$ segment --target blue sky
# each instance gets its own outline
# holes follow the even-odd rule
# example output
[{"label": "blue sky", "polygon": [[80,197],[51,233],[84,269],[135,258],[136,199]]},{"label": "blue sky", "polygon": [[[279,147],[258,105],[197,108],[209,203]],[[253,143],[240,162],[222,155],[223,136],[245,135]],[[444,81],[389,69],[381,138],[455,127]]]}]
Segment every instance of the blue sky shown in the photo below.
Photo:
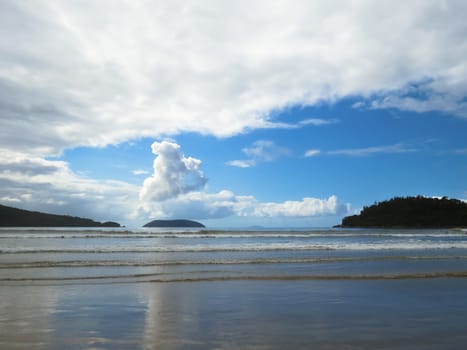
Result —
[{"label": "blue sky", "polygon": [[[212,193],[227,189],[239,195],[254,195],[257,200],[264,202],[300,201],[304,197],[326,198],[334,194],[342,201],[351,205],[350,212],[357,212],[365,205],[396,196],[418,195],[463,198],[467,197],[465,192],[467,174],[466,147],[467,124],[464,120],[437,112],[418,113],[391,109],[363,109],[352,106],[360,100],[346,100],[335,103],[306,107],[295,107],[276,113],[273,119],[286,123],[298,123],[304,120],[315,120],[314,123],[293,128],[261,129],[226,138],[221,138],[193,133],[178,135],[170,139],[178,144],[186,155],[202,160],[202,169],[208,179],[206,188]],[[150,152],[151,143],[165,139],[144,138],[139,140],[102,148],[77,148],[66,152],[59,158],[68,162],[72,170],[90,177],[104,179],[112,178],[140,186],[145,178],[153,172],[152,165],[155,156]],[[293,225],[330,225],[338,222],[339,218],[333,216],[322,218],[292,218],[268,221]],[[254,148],[258,142],[267,144],[263,153],[269,155],[269,159],[245,153],[245,149]],[[244,168],[228,164],[233,160],[254,160],[255,164]],[[214,225],[235,225],[238,217],[213,221]],[[258,224],[264,219],[242,218],[242,221]],[[306,155],[309,150],[312,155]]]},{"label": "blue sky", "polygon": [[5,0],[0,6],[0,140],[0,203],[28,209],[117,221],[134,227],[156,218],[190,218],[215,226],[329,226],[339,223],[343,216],[358,212],[364,205],[396,196],[419,195],[467,199],[467,25],[464,18],[467,8],[462,2],[408,1],[398,5],[391,1],[331,2],[296,1],[290,2],[185,2],[107,1],[97,2],[37,1],[31,4]]}]

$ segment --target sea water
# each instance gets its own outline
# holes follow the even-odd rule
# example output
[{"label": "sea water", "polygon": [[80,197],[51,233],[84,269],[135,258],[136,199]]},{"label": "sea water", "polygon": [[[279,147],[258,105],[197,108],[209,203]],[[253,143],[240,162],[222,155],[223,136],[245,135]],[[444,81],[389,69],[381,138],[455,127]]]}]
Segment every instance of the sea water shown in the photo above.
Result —
[{"label": "sea water", "polygon": [[0,230],[0,348],[166,348],[170,349],[241,348],[281,349],[285,347],[327,349],[398,348],[457,348],[467,342],[467,232],[463,230],[358,230],[328,229],[298,230],[237,230],[109,229],[5,228]]}]

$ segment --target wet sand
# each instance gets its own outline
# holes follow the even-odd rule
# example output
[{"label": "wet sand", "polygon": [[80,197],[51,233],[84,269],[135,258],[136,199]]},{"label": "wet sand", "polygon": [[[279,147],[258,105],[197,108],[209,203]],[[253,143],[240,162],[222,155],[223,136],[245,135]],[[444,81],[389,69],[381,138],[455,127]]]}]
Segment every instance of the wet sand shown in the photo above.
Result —
[{"label": "wet sand", "polygon": [[375,280],[212,281],[206,282],[97,284],[80,282],[75,284],[19,285],[4,283],[0,289],[0,349],[246,349],[461,349],[467,344],[467,301],[465,297],[467,278],[437,278],[432,279]]}]

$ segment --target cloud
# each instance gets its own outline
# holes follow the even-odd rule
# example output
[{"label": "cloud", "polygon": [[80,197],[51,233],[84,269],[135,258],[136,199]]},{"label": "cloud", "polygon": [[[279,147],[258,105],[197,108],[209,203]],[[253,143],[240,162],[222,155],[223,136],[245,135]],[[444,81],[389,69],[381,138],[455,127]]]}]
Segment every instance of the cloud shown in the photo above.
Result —
[{"label": "cloud", "polygon": [[229,216],[236,215],[236,205],[238,205],[238,199],[232,192],[224,190],[217,193],[195,192],[190,192],[162,202],[157,202],[145,203],[142,208],[152,217],[179,218],[200,219],[209,219],[224,218]]},{"label": "cloud", "polygon": [[2,157],[0,159],[0,173],[7,174],[15,174],[19,173],[33,177],[41,175],[50,175],[64,170],[67,168],[67,164],[62,161],[51,161],[43,159],[39,157],[29,157],[28,155],[16,152],[4,152]]},{"label": "cloud", "polygon": [[339,120],[337,119],[326,119],[314,118],[310,118],[301,121],[297,124],[300,126],[309,126],[307,125],[315,126],[319,126],[333,124],[338,123]]},{"label": "cloud", "polygon": [[300,201],[286,201],[282,203],[271,202],[265,203],[260,203],[254,208],[253,215],[257,216],[278,217],[282,216],[289,217],[308,217],[326,215],[342,215],[348,213],[350,210],[350,205],[340,203],[337,197],[333,195],[326,199],[311,198],[307,197]]},{"label": "cloud", "polygon": [[290,150],[286,148],[278,146],[272,141],[264,140],[258,140],[253,143],[252,147],[247,147],[242,149],[242,151],[246,156],[250,157],[249,159],[229,161],[225,164],[242,168],[254,167],[257,163],[264,162],[271,162],[280,158],[281,157],[286,156],[290,154]]},{"label": "cloud", "polygon": [[332,155],[339,155],[359,157],[366,156],[383,153],[383,154],[404,153],[415,152],[418,150],[400,143],[392,145],[384,146],[380,146],[360,148],[333,150],[325,152],[325,154]]},{"label": "cloud", "polygon": [[256,165],[256,161],[252,159],[248,159],[246,160],[235,160],[226,162],[226,164],[232,166],[242,168],[247,168],[252,167]]},{"label": "cloud", "polygon": [[353,103],[351,107],[356,109],[360,109],[365,107],[366,106],[365,102],[361,101],[359,101],[354,103]]},{"label": "cloud", "polygon": [[328,119],[314,118],[310,118],[299,121],[295,123],[277,122],[272,122],[266,121],[263,126],[264,128],[287,129],[295,129],[302,128],[308,126],[320,126],[338,123],[340,121],[337,119]]},{"label": "cloud", "polygon": [[467,66],[464,62],[463,66],[458,67],[452,72],[448,72],[447,76],[434,80],[425,81],[418,84],[409,86],[383,95],[377,95],[369,101],[367,107],[373,109],[382,109],[393,108],[420,113],[435,111],[439,111],[467,119],[467,100],[465,99],[467,92],[464,86],[458,86],[460,82],[456,74],[467,74]]},{"label": "cloud", "polygon": [[226,137],[257,128],[282,127],[274,119],[275,112],[297,105],[304,106],[358,96],[365,97],[372,108],[396,108],[420,111],[435,110],[466,118],[467,75],[465,38],[467,33],[466,2],[408,1],[402,5],[389,1],[328,2],[280,1],[273,4],[262,0],[243,2],[222,1],[189,3],[176,1],[113,1],[81,2],[38,0],[33,2],[5,1],[0,2],[0,22],[3,26],[0,47],[0,148],[38,155],[52,155],[77,146],[104,146],[142,137],[155,137],[190,132]]},{"label": "cloud", "polygon": [[138,187],[121,181],[103,180],[94,180],[76,174],[69,169],[68,164],[62,161],[48,160],[19,153],[11,154],[0,153],[0,203],[16,206],[21,208],[59,214],[66,214],[87,217],[102,221],[113,220],[117,221],[134,219],[132,215],[133,209],[137,207]]},{"label": "cloud", "polygon": [[405,153],[416,152],[417,150],[416,148],[407,146],[407,145],[400,143],[396,143],[398,144],[383,146],[377,146],[362,148],[354,148],[334,150],[324,151],[317,149],[310,149],[305,152],[305,157],[314,157],[320,155],[339,155],[355,157],[363,157],[372,155],[377,154],[386,154]]},{"label": "cloud", "polygon": [[137,170],[133,170],[132,173],[134,175],[144,175],[149,174],[149,171],[141,169],[135,169]]},{"label": "cloud", "polygon": [[265,140],[260,140],[255,142],[254,142],[253,146],[242,150],[246,155],[258,160],[267,162],[275,160],[281,156],[287,155],[291,152],[288,149],[275,145],[274,142]]},{"label": "cloud", "polygon": [[305,157],[313,157],[318,155],[322,152],[320,150],[316,149],[310,149],[305,152]]},{"label": "cloud", "polygon": [[206,184],[207,180],[200,168],[201,164],[200,160],[190,157],[185,157],[180,151],[180,146],[173,142],[164,141],[160,142],[154,142],[151,147],[153,153],[157,156],[153,163],[154,172],[152,176],[145,179],[140,194],[141,201],[162,201],[202,188]]},{"label": "cloud", "polygon": [[20,199],[16,197],[12,197],[4,196],[5,197],[0,197],[0,202],[2,203],[6,203],[12,205],[10,204],[19,203],[22,201]]},{"label": "cloud", "polygon": [[226,189],[217,193],[195,192],[191,192],[163,202],[145,204],[142,209],[153,217],[204,219],[214,219],[225,218],[230,216],[247,217],[284,217],[295,218],[342,215],[346,214],[350,212],[350,205],[342,203],[333,195],[326,199],[313,198],[307,197],[297,201],[271,202],[264,202],[258,201],[254,196],[239,196]]}]

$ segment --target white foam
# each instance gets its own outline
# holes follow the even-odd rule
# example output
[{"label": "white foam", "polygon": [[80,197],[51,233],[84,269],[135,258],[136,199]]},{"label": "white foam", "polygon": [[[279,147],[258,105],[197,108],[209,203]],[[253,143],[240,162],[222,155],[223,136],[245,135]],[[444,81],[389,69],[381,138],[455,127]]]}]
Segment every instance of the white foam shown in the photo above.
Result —
[{"label": "white foam", "polygon": [[114,246],[104,247],[98,246],[76,247],[70,246],[64,247],[58,246],[36,247],[28,247],[8,246],[0,248],[0,253],[106,253],[139,253],[152,252],[156,253],[183,252],[196,252],[261,251],[274,251],[285,250],[289,251],[318,250],[356,250],[360,251],[369,250],[420,250],[443,249],[467,249],[467,241],[451,242],[421,241],[410,240],[412,241],[386,241],[373,243],[361,242],[341,242],[335,243],[317,244],[300,241],[296,242],[246,243],[212,244],[201,244],[142,246]]}]

